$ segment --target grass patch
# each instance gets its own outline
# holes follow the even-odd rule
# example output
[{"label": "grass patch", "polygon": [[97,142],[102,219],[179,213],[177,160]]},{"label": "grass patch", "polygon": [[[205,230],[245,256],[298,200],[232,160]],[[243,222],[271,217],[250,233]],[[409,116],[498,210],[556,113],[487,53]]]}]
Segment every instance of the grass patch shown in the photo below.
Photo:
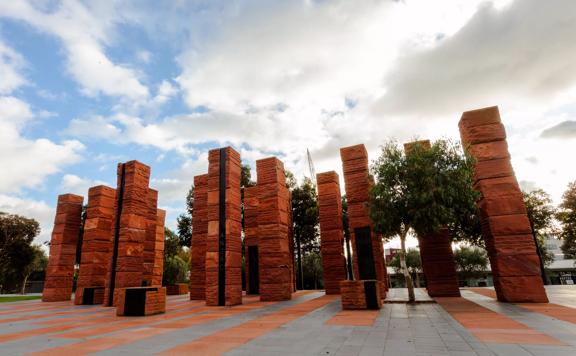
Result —
[{"label": "grass patch", "polygon": [[41,299],[41,296],[29,296],[24,295],[20,296],[4,296],[0,297],[0,303],[11,302],[21,301],[32,300]]}]

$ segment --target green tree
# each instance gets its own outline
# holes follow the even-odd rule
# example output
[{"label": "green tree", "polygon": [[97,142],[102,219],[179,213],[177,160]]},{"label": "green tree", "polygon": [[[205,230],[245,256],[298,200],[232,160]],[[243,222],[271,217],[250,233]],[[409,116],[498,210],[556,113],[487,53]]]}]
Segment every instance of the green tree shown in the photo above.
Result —
[{"label": "green tree", "polygon": [[544,266],[549,266],[554,260],[554,254],[548,250],[545,244],[545,238],[546,236],[555,234],[554,218],[556,214],[556,210],[552,204],[552,199],[543,189],[538,189],[530,192],[523,192],[523,196],[528,216],[538,249],[538,254],[541,259],[543,269]]},{"label": "green tree", "polygon": [[22,271],[23,276],[23,280],[21,288],[21,294],[25,294],[25,290],[26,284],[29,278],[33,273],[37,273],[45,271],[47,267],[48,263],[48,258],[43,250],[40,245],[32,245],[33,252],[34,256],[32,262],[25,267]]},{"label": "green tree", "polygon": [[315,251],[305,255],[303,259],[304,283],[304,289],[319,289],[323,288],[322,267],[320,252]]},{"label": "green tree", "polygon": [[177,218],[177,225],[178,237],[180,246],[185,247],[183,246],[189,247],[191,246],[192,232],[192,217],[194,205],[194,190],[195,188],[193,184],[188,191],[186,198],[186,213],[180,214]]},{"label": "green tree", "polygon": [[[416,283],[416,287],[420,289],[420,282],[419,275],[422,271],[422,265],[421,260],[420,253],[418,249],[408,249],[406,253],[406,265],[408,270],[411,275],[414,275]],[[388,266],[393,267],[396,273],[402,273],[402,271],[399,254],[396,254],[390,262]]]},{"label": "green tree", "polygon": [[454,252],[454,257],[457,270],[462,280],[466,280],[470,278],[476,278],[487,271],[488,261],[486,250],[476,247],[459,246],[461,247]]},{"label": "green tree", "polygon": [[178,283],[183,283],[187,281],[189,269],[189,262],[183,259],[186,256],[183,248],[180,244],[179,236],[169,229],[165,227],[164,263],[163,278],[163,285],[170,285]]},{"label": "green tree", "polygon": [[292,189],[292,208],[293,230],[295,241],[295,246],[298,262],[298,274],[297,283],[301,289],[303,284],[302,254],[307,254],[316,252],[319,253],[319,229],[318,231],[319,217],[317,196],[315,184],[309,178],[305,178],[301,184]]},{"label": "green tree", "polygon": [[464,225],[463,218],[469,212],[477,211],[476,204],[480,194],[472,189],[473,177],[473,160],[462,153],[460,146],[449,141],[439,139],[429,148],[417,143],[406,153],[393,140],[384,145],[380,156],[373,166],[372,171],[376,178],[376,182],[371,191],[370,212],[375,231],[382,234],[386,240],[399,236],[401,244],[399,255],[401,265],[408,290],[410,303],[415,300],[412,280],[406,264],[406,250],[405,243],[407,235],[412,232],[421,237],[447,226],[454,230],[458,230]]},{"label": "green tree", "polygon": [[37,221],[17,215],[0,212],[0,289],[13,290],[20,286],[30,265],[34,263],[36,255],[35,248],[32,244],[33,240],[40,232],[40,228]]},{"label": "green tree", "polygon": [[346,195],[341,196],[342,208],[342,218],[344,239],[345,243],[346,255],[347,256],[346,260],[348,278],[353,281],[353,271],[351,254],[350,237],[349,223],[348,214],[348,207],[347,202]]},{"label": "green tree", "polygon": [[563,241],[561,248],[566,258],[576,258],[576,181],[569,184],[566,191],[564,193],[556,216],[562,227],[560,235]]}]

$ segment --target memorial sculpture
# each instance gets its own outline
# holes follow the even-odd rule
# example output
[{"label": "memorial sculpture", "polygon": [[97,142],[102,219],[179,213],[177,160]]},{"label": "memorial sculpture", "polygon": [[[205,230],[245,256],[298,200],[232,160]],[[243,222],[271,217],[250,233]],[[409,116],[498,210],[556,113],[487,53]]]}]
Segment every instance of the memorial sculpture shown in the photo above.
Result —
[{"label": "memorial sculpture", "polygon": [[259,201],[258,196],[258,187],[256,186],[244,188],[244,244],[246,293],[249,294],[259,294],[259,250],[258,227],[258,205]]},{"label": "memorial sculpture", "polygon": [[482,232],[489,258],[497,296],[499,301],[510,302],[548,302],[541,275],[539,259],[534,239],[521,192],[512,167],[506,139],[506,134],[497,106],[464,112],[459,123],[460,133],[463,145],[475,159],[475,188],[483,194],[479,204]]},{"label": "memorial sculpture", "polygon": [[343,250],[344,242],[344,238],[342,216],[342,205],[338,174],[333,171],[317,174],[316,178],[318,190],[319,220],[320,224],[320,244],[324,286],[327,294],[340,294],[340,282],[346,279],[346,261]]},{"label": "memorial sculpture", "polygon": [[206,295],[205,290],[206,274],[205,270],[206,266],[206,238],[208,230],[207,209],[207,191],[208,174],[200,175],[194,177],[194,208],[192,214],[192,229],[193,233],[191,241],[190,262],[190,300],[205,300]]}]

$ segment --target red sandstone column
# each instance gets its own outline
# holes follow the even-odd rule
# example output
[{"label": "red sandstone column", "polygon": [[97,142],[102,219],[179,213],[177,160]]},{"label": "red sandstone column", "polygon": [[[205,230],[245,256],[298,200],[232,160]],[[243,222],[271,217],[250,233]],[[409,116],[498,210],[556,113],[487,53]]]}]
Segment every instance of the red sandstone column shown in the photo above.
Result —
[{"label": "red sandstone column", "polygon": [[154,266],[156,262],[155,258],[157,221],[157,209],[158,191],[152,189],[148,190],[146,213],[146,233],[144,242],[143,267],[143,277],[144,283],[148,286],[154,285],[152,282],[154,271]]},{"label": "red sandstone column", "polygon": [[[364,145],[361,144],[340,149],[340,153],[343,164],[343,168],[346,194],[348,203],[348,211],[350,234],[350,238],[353,256],[353,268],[355,278],[360,280],[367,279],[376,279],[381,282],[381,297],[385,298],[388,287],[386,265],[385,265],[382,241],[381,237],[373,231],[373,226],[369,216],[368,209],[366,205],[369,199],[369,193],[374,179],[369,175],[368,160],[367,152]],[[357,234],[362,232],[367,233],[372,241],[372,249],[376,278],[366,278],[360,273],[357,249]]]},{"label": "red sandstone column", "polygon": [[200,175],[194,177],[194,208],[192,214],[192,232],[191,247],[190,270],[190,300],[206,300],[206,295],[205,290],[206,274],[205,270],[206,266],[206,237],[208,228],[207,211],[207,190],[208,174]]},{"label": "red sandstone column", "polygon": [[150,167],[137,161],[131,161],[118,165],[118,178],[117,199],[115,207],[114,248],[112,261],[107,276],[104,302],[106,306],[116,305],[116,293],[118,289],[130,287],[141,287],[144,280],[143,266],[144,262],[144,243],[146,239],[149,219],[149,191]]},{"label": "red sandstone column", "polygon": [[[81,262],[75,296],[75,304],[83,304],[83,288],[104,288],[106,275],[112,256],[113,241],[112,230],[114,221],[115,189],[102,185],[91,187],[88,192],[88,202],[84,227]],[[103,290],[97,290],[94,295],[94,304],[100,304],[103,302]]]},{"label": "red sandstone column", "polygon": [[[259,288],[255,287],[251,288],[250,274],[258,274],[258,271],[252,271],[253,266],[249,263],[254,256],[250,256],[250,251],[254,248],[258,248],[259,244],[258,237],[258,187],[256,186],[244,188],[244,237],[245,259],[245,270],[246,292],[248,294],[259,294]],[[257,270],[259,266],[255,266]]]},{"label": "red sandstone column", "polygon": [[339,178],[336,172],[333,171],[317,174],[318,194],[319,213],[321,240],[321,250],[323,273],[323,277],[326,294],[340,294],[340,281],[345,280],[346,278],[345,259],[343,251],[343,242],[344,238],[343,233],[341,196],[339,184]]},{"label": "red sandstone column", "polygon": [[423,271],[426,278],[426,287],[428,294],[432,297],[459,297],[460,293],[454,258],[451,243],[451,238],[448,229],[441,229],[439,232],[428,234],[422,237],[418,237]]},{"label": "red sandstone column", "polygon": [[257,160],[258,197],[259,201],[258,210],[259,265],[260,283],[260,301],[278,301],[291,299],[292,290],[291,271],[292,260],[290,252],[290,242],[288,236],[289,230],[288,226],[289,220],[289,193],[287,188],[283,163],[275,157]]},{"label": "red sandstone column", "polygon": [[207,203],[208,217],[208,231],[206,241],[206,305],[236,305],[242,303],[241,265],[242,261],[241,233],[240,164],[240,154],[230,147],[220,149],[214,149],[209,152],[209,162]]},{"label": "red sandstone column", "polygon": [[[448,229],[441,229],[440,231],[422,236],[418,236],[423,271],[426,278],[426,287],[428,294],[432,297],[459,297],[460,293],[454,258],[451,243],[451,238]],[[420,145],[425,149],[430,149],[431,145],[429,140],[422,140],[404,144],[405,153],[409,153],[412,148],[416,145]]]},{"label": "red sandstone column", "polygon": [[293,221],[292,198],[292,193],[293,192],[289,191],[289,197],[288,220],[288,234],[290,253],[290,261],[291,259],[290,271],[292,287],[292,293],[296,292],[296,282],[295,265],[294,260],[295,262],[295,253],[294,238]]},{"label": "red sandstone column", "polygon": [[77,243],[80,232],[83,197],[71,194],[59,195],[57,205],[54,229],[52,233],[49,258],[46,274],[45,283],[42,300],[45,302],[69,301],[71,297],[74,275],[74,269],[76,254]]},{"label": "red sandstone column", "polygon": [[476,160],[475,171],[475,187],[483,194],[479,204],[483,234],[491,264],[495,287],[499,301],[510,302],[548,302],[540,272],[540,267],[532,232],[521,192],[511,165],[506,139],[506,133],[496,106],[463,113],[459,125],[462,142]]},{"label": "red sandstone column", "polygon": [[153,270],[151,280],[151,286],[162,286],[163,273],[164,255],[165,229],[165,221],[166,211],[161,209],[156,209],[155,240],[154,255]]}]

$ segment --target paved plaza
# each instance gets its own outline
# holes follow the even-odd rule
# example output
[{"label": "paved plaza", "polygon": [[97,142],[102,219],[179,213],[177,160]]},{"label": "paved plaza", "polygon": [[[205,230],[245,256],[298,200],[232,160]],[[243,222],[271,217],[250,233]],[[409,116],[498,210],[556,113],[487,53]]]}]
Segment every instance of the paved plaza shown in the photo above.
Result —
[{"label": "paved plaza", "polygon": [[168,297],[167,313],[148,317],[116,317],[114,308],[95,306],[75,306],[70,302],[46,303],[31,301],[0,304],[0,355],[80,355],[87,354],[110,355],[122,354],[199,355],[221,354],[234,355],[525,355],[576,355],[576,287],[556,286],[547,288],[551,304],[505,304],[496,301],[494,290],[489,288],[462,289],[462,298],[437,298],[432,303],[420,289],[421,304],[409,305],[399,302],[402,290],[392,290],[393,299],[379,311],[342,311],[339,297],[316,291],[298,291],[290,302],[260,302],[258,296],[244,296],[242,305],[231,307],[207,307],[203,301],[189,301],[187,295]]}]

